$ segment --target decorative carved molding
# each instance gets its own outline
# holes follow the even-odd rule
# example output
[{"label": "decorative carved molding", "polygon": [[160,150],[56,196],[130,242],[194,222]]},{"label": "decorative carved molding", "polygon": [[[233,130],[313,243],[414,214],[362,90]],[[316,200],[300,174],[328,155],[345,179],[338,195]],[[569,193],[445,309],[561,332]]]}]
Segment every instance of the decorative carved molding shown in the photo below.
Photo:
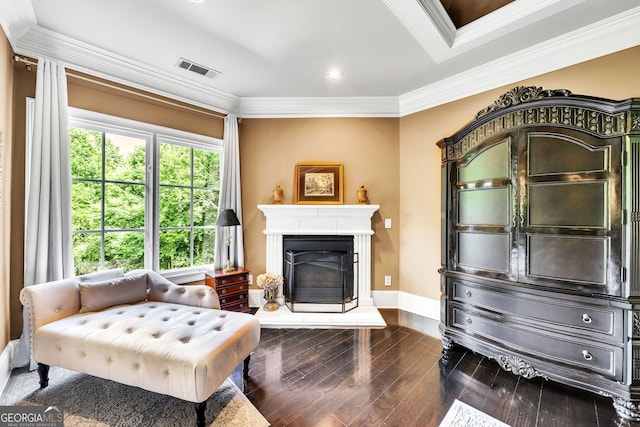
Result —
[{"label": "decorative carved molding", "polygon": [[633,314],[633,336],[636,337],[640,337],[640,312],[634,311]]},{"label": "decorative carved molding", "polygon": [[632,111],[630,117],[630,128],[632,131],[635,130],[640,130],[640,112],[636,111]]},{"label": "decorative carved molding", "polygon": [[626,113],[610,114],[589,109],[570,106],[544,106],[508,112],[489,121],[477,127],[457,142],[446,147],[446,159],[450,161],[462,159],[468,152],[488,138],[500,133],[524,126],[543,125],[559,126],[573,128],[603,137],[620,136],[626,134]]},{"label": "decorative carved molding", "polygon": [[446,352],[452,349],[455,345],[453,341],[448,337],[444,336],[443,335],[441,339],[443,347],[443,352]]},{"label": "decorative carved molding", "polygon": [[568,96],[572,95],[571,91],[564,89],[544,90],[540,87],[530,86],[519,86],[510,90],[506,93],[502,95],[491,105],[480,111],[476,114],[475,119],[482,117],[491,112],[499,110],[538,99],[556,96]]},{"label": "decorative carved molding", "polygon": [[511,372],[519,376],[529,379],[540,377],[549,380],[548,376],[545,375],[523,360],[515,356],[499,355],[494,358],[502,368],[506,371]]},{"label": "decorative carved molding", "polygon": [[640,421],[640,409],[639,402],[635,401],[628,401],[623,399],[619,397],[613,397],[613,405],[619,415],[623,418],[635,421]]}]

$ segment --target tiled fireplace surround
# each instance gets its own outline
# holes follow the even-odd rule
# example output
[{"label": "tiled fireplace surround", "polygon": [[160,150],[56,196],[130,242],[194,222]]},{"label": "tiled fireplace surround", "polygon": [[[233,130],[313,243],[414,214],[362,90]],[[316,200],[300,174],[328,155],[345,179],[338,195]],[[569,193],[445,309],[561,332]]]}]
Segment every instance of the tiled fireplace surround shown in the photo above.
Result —
[{"label": "tiled fireplace surround", "polygon": [[[371,226],[371,220],[374,213],[379,209],[379,205],[257,205],[264,214],[266,219],[266,227],[264,231],[266,238],[266,271],[272,273],[283,274],[283,235],[348,235],[353,236],[354,252],[358,253],[357,275],[358,297],[358,308],[343,314],[330,314],[327,321],[343,316],[348,317],[352,312],[372,310],[377,311],[373,306],[371,270],[372,266],[371,237],[374,233]],[[273,317],[289,313],[284,303],[283,290],[279,288],[278,302],[282,307],[274,314],[268,313]],[[317,319],[322,319],[322,315],[313,315]],[[312,315],[308,314],[307,319]]]}]

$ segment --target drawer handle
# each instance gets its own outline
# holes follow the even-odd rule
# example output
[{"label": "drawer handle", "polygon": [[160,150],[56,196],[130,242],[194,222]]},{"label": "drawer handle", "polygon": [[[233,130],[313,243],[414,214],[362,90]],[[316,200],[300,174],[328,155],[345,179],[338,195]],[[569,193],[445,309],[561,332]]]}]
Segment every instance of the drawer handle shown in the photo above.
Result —
[{"label": "drawer handle", "polygon": [[222,281],[222,284],[226,284],[227,282],[226,278],[225,280],[224,278]]},{"label": "drawer handle", "polygon": [[243,299],[246,297],[244,295],[240,295],[239,299]]},{"label": "drawer handle", "polygon": [[594,358],[593,357],[587,350],[583,350],[582,353],[584,359],[588,361],[590,361]]},{"label": "drawer handle", "polygon": [[244,304],[240,304],[239,307],[239,308],[243,308],[246,306]]},{"label": "drawer handle", "polygon": [[244,290],[244,286],[242,285],[240,285],[239,288],[240,290]]},{"label": "drawer handle", "polygon": [[472,295],[471,291],[470,290],[466,290],[465,289],[464,294],[467,297],[471,297]]},{"label": "drawer handle", "polygon": [[223,299],[219,302],[222,304],[226,303],[226,299]]},{"label": "drawer handle", "polygon": [[467,324],[472,324],[472,319],[468,317],[467,318],[466,316],[465,321]]},{"label": "drawer handle", "polygon": [[586,313],[582,315],[582,321],[587,324],[588,324],[592,322],[592,318],[587,314]]},{"label": "drawer handle", "polygon": [[223,294],[226,294],[227,290],[226,292],[226,289],[225,289],[221,290],[222,295]]}]

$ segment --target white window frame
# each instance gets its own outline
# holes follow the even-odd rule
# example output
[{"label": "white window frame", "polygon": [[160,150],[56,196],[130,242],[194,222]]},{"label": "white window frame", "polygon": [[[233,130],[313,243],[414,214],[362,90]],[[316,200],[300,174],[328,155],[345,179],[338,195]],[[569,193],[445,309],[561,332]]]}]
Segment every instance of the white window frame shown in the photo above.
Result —
[{"label": "white window frame", "polygon": [[[221,154],[220,158],[222,163],[223,143],[222,139],[202,135],[90,111],[76,108],[69,107],[69,127],[75,127],[107,133],[113,133],[137,138],[144,139],[146,144],[145,211],[145,229],[144,268],[157,271],[159,264],[159,153],[160,141],[194,148],[217,152]],[[213,264],[181,268],[160,272],[163,276],[176,283],[184,283],[203,280],[205,271],[213,270]],[[28,125],[32,120],[35,109],[35,100],[27,97],[27,139],[32,137],[32,127]]]}]

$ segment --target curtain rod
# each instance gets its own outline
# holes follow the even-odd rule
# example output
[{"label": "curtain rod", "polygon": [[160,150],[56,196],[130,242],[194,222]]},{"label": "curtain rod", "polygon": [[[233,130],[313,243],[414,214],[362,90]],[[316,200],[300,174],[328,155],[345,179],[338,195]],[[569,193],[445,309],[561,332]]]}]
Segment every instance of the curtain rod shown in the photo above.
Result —
[{"label": "curtain rod", "polygon": [[[161,97],[141,92],[134,89],[130,89],[113,84],[104,81],[72,70],[66,69],[67,75],[82,80],[106,87],[112,89],[131,94],[176,107],[219,118],[225,118],[226,114],[221,113],[211,110],[201,109],[169,100]],[[14,54],[13,59],[16,62],[25,64],[28,71],[31,71],[31,66],[38,66],[38,61],[31,58],[16,54]]]}]

